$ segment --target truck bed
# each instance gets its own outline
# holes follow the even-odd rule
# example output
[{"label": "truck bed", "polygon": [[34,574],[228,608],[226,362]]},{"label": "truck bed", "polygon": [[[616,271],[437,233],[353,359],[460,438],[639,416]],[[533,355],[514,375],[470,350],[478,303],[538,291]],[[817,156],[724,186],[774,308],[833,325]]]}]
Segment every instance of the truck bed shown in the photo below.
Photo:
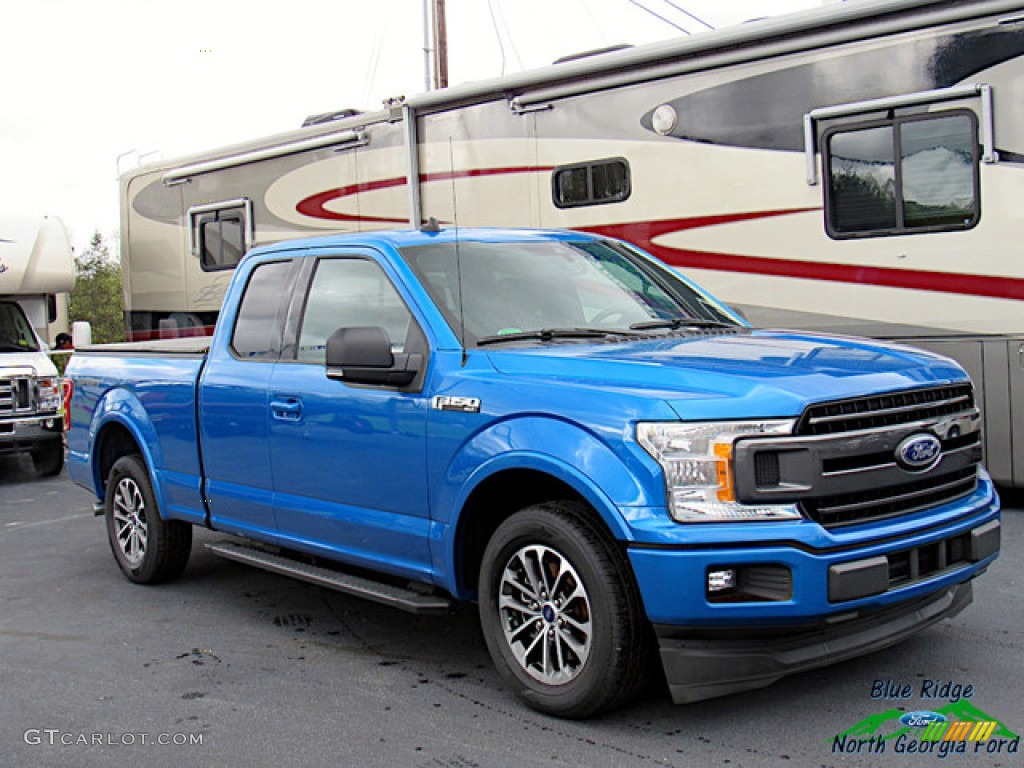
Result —
[{"label": "truck bed", "polygon": [[204,357],[209,350],[212,336],[204,336],[133,342],[126,342],[94,345],[77,349],[75,354],[115,354],[119,356],[154,355],[167,355],[191,357],[195,356]]}]

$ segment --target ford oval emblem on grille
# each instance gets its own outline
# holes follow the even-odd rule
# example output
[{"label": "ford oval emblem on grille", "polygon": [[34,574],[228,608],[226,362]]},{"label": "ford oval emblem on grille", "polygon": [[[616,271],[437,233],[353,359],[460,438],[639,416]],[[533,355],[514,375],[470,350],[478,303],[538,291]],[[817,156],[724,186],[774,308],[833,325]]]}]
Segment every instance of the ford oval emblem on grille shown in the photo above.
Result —
[{"label": "ford oval emblem on grille", "polygon": [[896,449],[895,454],[898,463],[907,470],[917,471],[928,469],[938,462],[942,453],[942,443],[935,435],[928,433],[917,433],[906,438],[900,442]]}]

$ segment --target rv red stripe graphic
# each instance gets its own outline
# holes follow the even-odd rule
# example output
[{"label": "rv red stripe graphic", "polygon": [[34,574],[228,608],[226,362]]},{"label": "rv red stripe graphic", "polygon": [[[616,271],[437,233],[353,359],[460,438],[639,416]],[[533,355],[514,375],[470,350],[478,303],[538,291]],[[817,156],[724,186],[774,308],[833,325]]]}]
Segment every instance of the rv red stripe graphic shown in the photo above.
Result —
[{"label": "rv red stripe graphic", "polygon": [[[794,278],[1016,300],[1024,300],[1024,279],[992,276],[808,261],[793,259],[766,258],[677,248],[654,243],[658,237],[676,232],[733,223],[806,213],[822,209],[813,207],[735,213],[683,218],[578,227],[584,231],[634,242],[668,264],[677,267]],[[329,203],[362,193],[406,185],[406,177],[396,177],[330,189],[305,198],[297,204],[296,210],[304,215],[325,220],[387,224],[404,224],[407,219],[350,214],[326,209]],[[527,173],[544,173],[552,171],[554,166],[513,166],[420,174],[421,183],[468,178]]]},{"label": "rv red stripe graphic", "polygon": [[655,243],[657,237],[669,233],[735,222],[803,213],[819,209],[794,209],[755,212],[580,228],[586,231],[633,242],[672,266],[678,267],[848,283],[1017,300],[1024,300],[1024,279],[980,275],[803,261],[792,259],[763,258],[676,248]]},{"label": "rv red stripe graphic", "polygon": [[[296,211],[310,217],[337,221],[391,223],[405,223],[408,219],[368,216],[357,214],[348,214],[330,210],[325,207],[331,202],[362,193],[407,185],[406,176],[355,184],[328,190],[305,198],[296,205]],[[513,166],[515,167],[488,168],[420,174],[420,183],[426,183],[456,179],[527,173],[550,172],[554,166]]]}]

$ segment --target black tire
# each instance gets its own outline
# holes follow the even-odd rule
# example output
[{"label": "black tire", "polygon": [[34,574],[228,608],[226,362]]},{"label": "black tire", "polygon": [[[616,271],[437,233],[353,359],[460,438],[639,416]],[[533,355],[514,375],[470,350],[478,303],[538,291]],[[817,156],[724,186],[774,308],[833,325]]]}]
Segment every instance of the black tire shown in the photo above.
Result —
[{"label": "black tire", "polygon": [[63,446],[58,443],[57,445],[36,451],[31,454],[34,467],[37,474],[42,477],[52,477],[58,475],[62,471],[64,464],[64,453]]},{"label": "black tire", "polygon": [[190,555],[192,542],[192,529],[190,524],[180,521],[166,521],[162,519],[144,461],[137,454],[120,458],[113,466],[108,476],[104,503],[108,541],[120,569],[129,580],[142,584],[152,584],[170,580],[180,575],[186,566]]},{"label": "black tire", "polygon": [[628,561],[612,539],[592,518],[593,512],[583,504],[565,501],[529,506],[501,523],[486,547],[479,580],[479,610],[482,629],[490,655],[503,679],[527,705],[546,714],[567,718],[586,718],[625,704],[648,682],[652,656],[651,630]]}]

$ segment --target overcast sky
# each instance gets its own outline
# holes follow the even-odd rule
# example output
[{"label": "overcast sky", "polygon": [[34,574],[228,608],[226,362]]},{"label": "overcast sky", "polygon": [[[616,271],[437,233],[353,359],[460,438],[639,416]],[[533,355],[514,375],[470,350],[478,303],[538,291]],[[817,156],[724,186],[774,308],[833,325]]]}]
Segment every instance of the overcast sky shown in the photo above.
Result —
[{"label": "overcast sky", "polygon": [[[0,212],[57,215],[67,223],[79,251],[96,229],[111,241],[118,226],[117,168],[196,152],[298,127],[306,115],[349,107],[375,110],[385,98],[424,91],[422,0],[289,0],[285,3],[250,0],[29,0],[2,4],[0,143]],[[821,5],[823,0],[447,0],[451,85],[544,66],[563,55],[621,43],[640,44],[682,36],[679,26],[697,34],[705,28],[676,9],[684,8],[715,27]],[[642,3],[670,23],[640,9]]]}]

